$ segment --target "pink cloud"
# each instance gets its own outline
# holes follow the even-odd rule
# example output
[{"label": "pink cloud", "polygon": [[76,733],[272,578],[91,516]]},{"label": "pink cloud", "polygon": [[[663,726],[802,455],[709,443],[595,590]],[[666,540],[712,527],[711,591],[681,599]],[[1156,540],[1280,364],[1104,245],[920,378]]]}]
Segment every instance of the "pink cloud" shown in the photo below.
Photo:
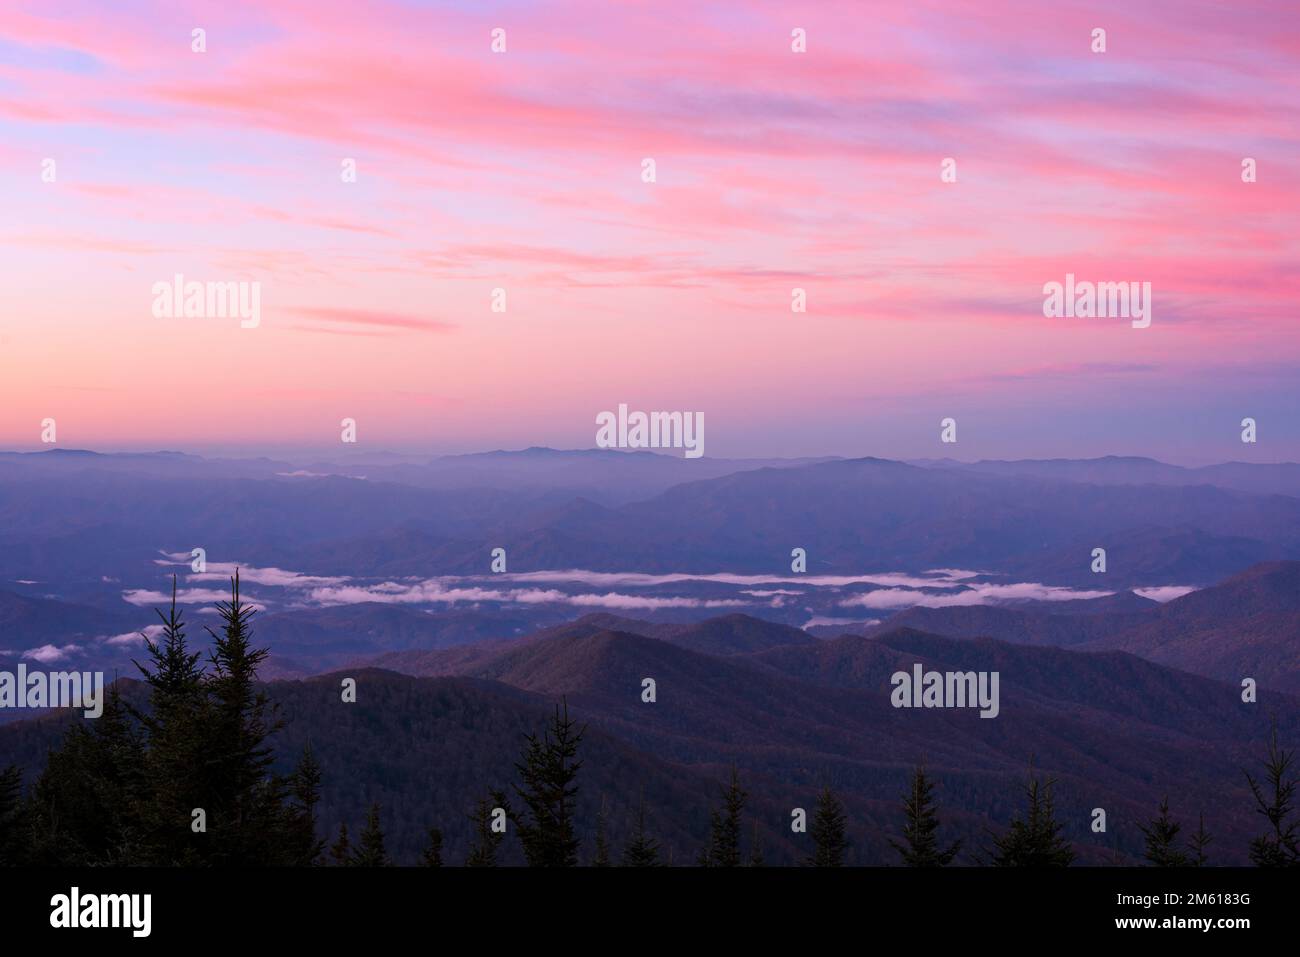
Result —
[{"label": "pink cloud", "polygon": [[456,327],[445,322],[417,317],[359,309],[327,307],[294,307],[290,311],[295,314],[319,322],[386,329],[442,333],[451,331]]},{"label": "pink cloud", "polygon": [[[612,387],[706,408],[721,426],[716,447],[738,453],[793,451],[819,428],[869,444],[892,429],[898,411],[835,404],[845,394],[918,408],[918,398],[984,400],[991,420],[1039,407],[1042,420],[1012,430],[1028,443],[1055,437],[1053,369],[1079,389],[1072,406],[1112,402],[1115,375],[1142,379],[1146,401],[1174,415],[1209,369],[1300,363],[1299,276],[1300,126],[1295,66],[1299,12],[1261,1],[1230,5],[1025,0],[715,4],[564,2],[544,7],[381,3],[270,1],[256,5],[186,2],[105,12],[89,1],[4,8],[0,21],[8,53],[0,69],[1,167],[20,186],[0,234],[11,267],[0,307],[22,318],[3,332],[14,372],[0,381],[0,442],[18,444],[54,405],[85,442],[275,442],[318,434],[320,410],[300,397],[328,382],[324,404],[364,405],[373,439],[422,445],[589,444],[588,409],[608,407]],[[211,324],[149,322],[148,284],[177,272],[199,277],[263,282],[269,320],[252,336]],[[1089,320],[1043,320],[1040,288],[1065,274],[1153,283],[1157,322],[1144,339]],[[256,422],[157,405],[155,395],[226,378],[236,367],[246,390],[267,402]],[[1249,400],[1281,409],[1287,396],[1240,371],[1199,419],[1216,421]],[[729,436],[785,421],[768,448],[728,446]],[[405,397],[421,394],[437,380],[438,422]],[[492,288],[508,288],[510,311],[493,315],[486,305]],[[489,30],[508,28],[509,53],[491,54]],[[1087,51],[1095,25],[1108,29],[1108,53]],[[190,52],[189,29],[208,29],[208,53]],[[38,181],[43,157],[59,160],[58,183]],[[789,312],[793,286],[807,289],[809,312]],[[808,29],[808,53],[790,52],[793,26]],[[958,182],[939,182],[942,158],[957,160]],[[1259,161],[1258,182],[1240,181],[1245,156]],[[639,180],[644,157],[657,160],[657,182]],[[357,159],[357,182],[339,179],[343,159]]]}]

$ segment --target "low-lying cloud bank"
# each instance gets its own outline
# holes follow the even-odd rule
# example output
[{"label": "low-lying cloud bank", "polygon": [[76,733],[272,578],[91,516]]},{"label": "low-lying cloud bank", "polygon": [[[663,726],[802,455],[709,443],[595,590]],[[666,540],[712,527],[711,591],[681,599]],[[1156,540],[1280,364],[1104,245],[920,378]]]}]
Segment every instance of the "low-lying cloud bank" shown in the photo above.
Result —
[{"label": "low-lying cloud bank", "polygon": [[1158,587],[1138,588],[1134,589],[1135,593],[1142,597],[1163,603],[1173,600],[1196,590],[1194,586],[1156,586]]},{"label": "low-lying cloud bank", "polygon": [[732,599],[703,599],[687,597],[638,596],[612,592],[604,594],[584,593],[574,594],[552,589],[499,589],[479,587],[446,587],[442,580],[435,579],[406,585],[389,582],[374,586],[358,585],[312,589],[307,597],[309,602],[321,606],[329,606],[370,602],[414,604],[443,604],[489,602],[529,605],[552,604],[567,604],[582,607],[617,608],[651,610],[673,608],[719,608],[748,606],[751,602]]},{"label": "low-lying cloud bank", "polygon": [[[287,592],[272,599],[263,594],[246,596],[256,608],[278,605],[290,609],[372,603],[434,606],[483,603],[525,606],[556,605],[624,610],[701,609],[783,607],[789,598],[801,595],[830,607],[894,611],[914,606],[941,607],[1010,603],[1076,601],[1111,596],[1113,591],[1069,588],[1032,582],[997,584],[972,581],[989,573],[966,569],[938,568],[919,574],[892,572],[839,575],[602,572],[572,569],[379,581],[367,581],[347,576],[319,576],[277,568],[209,562],[203,572],[181,573],[186,585],[175,593],[180,604],[210,604],[226,599],[227,589],[202,586],[231,578],[238,566],[242,583]],[[723,586],[733,597],[638,594],[638,590],[700,584]],[[169,604],[170,591],[139,588],[123,591],[123,600],[139,607]],[[1164,602],[1193,590],[1186,586],[1161,586],[1136,590],[1138,594]],[[157,565],[189,565],[190,555],[165,553]]]},{"label": "low-lying cloud bank", "polygon": [[993,604],[1026,601],[1052,602],[1095,599],[1109,596],[1114,592],[1079,590],[1033,583],[1015,583],[1007,585],[986,584],[969,586],[953,594],[937,594],[907,589],[882,589],[844,599],[838,603],[841,607],[861,607],[893,610],[916,606],[929,607],[946,607]]}]

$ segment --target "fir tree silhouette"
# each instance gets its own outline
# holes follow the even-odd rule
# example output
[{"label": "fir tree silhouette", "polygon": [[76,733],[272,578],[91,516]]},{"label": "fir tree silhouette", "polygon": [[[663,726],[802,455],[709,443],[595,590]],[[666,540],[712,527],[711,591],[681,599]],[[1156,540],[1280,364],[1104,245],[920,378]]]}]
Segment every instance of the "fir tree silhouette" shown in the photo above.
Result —
[{"label": "fir tree silhouette", "polygon": [[1067,866],[1074,861],[1074,852],[1061,836],[1063,825],[1055,819],[1053,796],[1054,781],[1049,778],[1042,782],[1031,772],[1026,789],[1028,804],[1024,818],[1013,818],[1007,833],[995,839],[990,861],[996,866],[1040,867],[1055,866]]},{"label": "fir tree silhouette", "polygon": [[1212,838],[1205,828],[1204,814],[1200,813],[1198,829],[1190,838],[1188,844],[1188,862],[1190,866],[1200,867],[1208,865],[1208,858],[1205,852],[1208,845],[1212,842]]},{"label": "fir tree silhouette", "polygon": [[1138,824],[1145,838],[1145,859],[1154,866],[1163,867],[1177,867],[1186,866],[1188,862],[1186,855],[1176,842],[1181,825],[1171,819],[1169,815],[1168,799],[1166,795],[1161,801],[1158,817],[1146,824]]},{"label": "fir tree silhouette", "polygon": [[21,785],[22,775],[20,768],[15,765],[10,765],[0,772],[0,866],[16,866],[26,862],[28,855],[24,830],[26,823],[23,812],[22,789]]},{"label": "fir tree silhouette", "polygon": [[[133,660],[154,693],[152,719],[160,720],[166,716],[157,714],[160,708],[163,712],[173,707],[183,707],[188,704],[187,699],[200,695],[203,675],[198,663],[202,652],[190,652],[187,645],[182,612],[178,610],[176,601],[177,579],[174,574],[171,601],[168,614],[164,615],[161,609],[154,609],[163,624],[160,641],[156,643],[142,633],[153,666],[152,670]],[[151,721],[142,717],[147,725]]]},{"label": "fir tree silhouette", "polygon": [[902,844],[891,840],[890,844],[900,855],[904,864],[911,867],[941,867],[949,865],[959,852],[962,844],[959,840],[944,848],[940,848],[937,832],[940,823],[933,795],[934,783],[927,778],[923,767],[917,766],[910,777],[909,789],[904,798],[903,806],[905,819]]},{"label": "fir tree silhouette", "polygon": [[158,642],[145,637],[149,666],[133,660],[149,688],[148,709],[127,708],[142,728],[147,742],[142,771],[143,787],[148,796],[149,810],[143,817],[139,863],[163,866],[208,863],[211,843],[206,834],[195,834],[190,827],[194,808],[214,809],[213,721],[199,662],[202,652],[189,650],[182,613],[177,608],[175,575],[169,612],[156,611],[163,624]]},{"label": "fir tree silhouette", "polygon": [[366,824],[353,851],[351,860],[352,866],[367,867],[379,867],[388,866],[392,863],[386,852],[385,838],[380,819],[380,806],[377,802],[371,804],[368,812]]},{"label": "fir tree silhouette", "polygon": [[1250,860],[1256,865],[1262,867],[1289,867],[1300,866],[1300,821],[1295,820],[1295,796],[1297,781],[1292,770],[1294,754],[1281,748],[1278,742],[1276,719],[1272,723],[1267,755],[1264,765],[1264,783],[1259,782],[1248,772],[1244,772],[1256,804],[1256,811],[1268,821],[1270,833],[1252,840],[1250,846]]},{"label": "fir tree silhouette", "polygon": [[805,862],[806,866],[827,867],[841,867],[849,844],[846,834],[846,819],[843,807],[829,786],[825,786],[820,794],[809,831],[814,843],[814,853]]},{"label": "fir tree silhouette", "polygon": [[708,838],[696,858],[696,866],[703,867],[712,867],[714,859],[714,841],[718,825],[718,814],[716,810],[710,810],[710,826]]},{"label": "fir tree silhouette", "polygon": [[231,599],[215,604],[223,625],[219,633],[207,628],[213,640],[206,686],[211,702],[212,722],[207,765],[212,771],[212,801],[207,808],[215,861],[241,866],[275,864],[283,850],[273,838],[286,794],[284,782],[270,771],[274,755],[265,740],[281,726],[275,708],[256,684],[257,669],[269,652],[252,646],[251,621],[255,611],[240,597],[240,578],[238,569],[231,580]]},{"label": "fir tree silhouette", "polygon": [[469,817],[474,826],[474,837],[465,863],[466,867],[497,867],[497,855],[505,835],[492,829],[494,808],[502,808],[508,821],[512,817],[505,793],[498,790],[492,790],[484,797],[480,799],[474,811]]},{"label": "fir tree silhouette", "polygon": [[601,807],[597,815],[596,824],[594,855],[592,861],[592,867],[611,867],[607,835],[605,801],[602,794]]},{"label": "fir tree silhouette", "polygon": [[765,861],[762,849],[760,833],[758,822],[756,819],[753,824],[751,843],[751,851],[748,863],[750,867],[765,867]]},{"label": "fir tree silhouette", "polygon": [[[49,756],[24,805],[25,853],[32,863],[55,866],[300,865],[319,859],[321,846],[314,833],[321,772],[309,752],[288,779],[271,772],[272,754],[266,738],[280,725],[255,677],[267,651],[252,648],[249,621],[253,611],[240,600],[238,571],[232,581],[231,601],[216,605],[225,625],[215,639],[208,673],[200,667],[201,651],[190,651],[178,602],[175,575],[169,611],[157,610],[163,628],[157,641],[145,635],[146,662],[133,661],[144,681],[149,701],[143,707],[126,700],[117,681],[110,684],[101,715],[97,720],[74,724]],[[206,827],[195,829],[200,813]]]},{"label": "fir tree silhouette", "polygon": [[317,816],[316,809],[319,802],[322,779],[321,769],[308,742],[291,777],[289,789],[292,801],[287,810],[286,845],[289,862],[297,866],[313,866],[319,864],[325,843],[324,838],[317,838]]},{"label": "fir tree silhouette", "polygon": [[100,718],[74,724],[67,732],[59,748],[50,753],[44,770],[35,782],[27,807],[27,853],[37,865],[116,866],[132,864],[141,855],[143,747],[114,684],[108,690]]},{"label": "fir tree silhouette", "polygon": [[330,858],[334,866],[350,866],[352,862],[352,852],[346,823],[340,823],[338,835],[330,850]]},{"label": "fir tree silhouette", "polygon": [[540,735],[530,734],[525,737],[525,747],[521,762],[515,765],[523,783],[515,789],[524,806],[524,817],[518,824],[518,831],[528,865],[538,867],[576,866],[579,843],[574,831],[573,810],[577,792],[576,777],[583,763],[576,756],[585,729],[578,727],[568,714],[566,700],[562,709],[557,704],[550,727]]},{"label": "fir tree silhouette", "polygon": [[436,827],[430,827],[427,832],[427,842],[421,856],[421,865],[429,867],[441,867],[443,863],[442,857],[443,837],[441,830]]},{"label": "fir tree silhouette", "polygon": [[701,855],[700,863],[704,866],[715,867],[739,867],[742,861],[741,850],[741,832],[743,811],[748,794],[740,785],[737,769],[733,764],[728,785],[723,794],[722,808],[710,811],[710,834],[708,843]]},{"label": "fir tree silhouette", "polygon": [[635,825],[632,832],[632,837],[624,849],[622,864],[627,867],[654,867],[661,866],[658,842],[647,836],[645,824],[644,794],[639,802]]}]

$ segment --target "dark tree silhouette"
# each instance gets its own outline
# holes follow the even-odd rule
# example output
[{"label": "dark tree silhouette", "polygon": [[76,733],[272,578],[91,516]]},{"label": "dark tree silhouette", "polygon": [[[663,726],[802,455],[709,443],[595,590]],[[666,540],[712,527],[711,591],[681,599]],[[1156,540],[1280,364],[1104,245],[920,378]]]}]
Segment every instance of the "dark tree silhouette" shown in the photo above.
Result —
[{"label": "dark tree silhouette", "polygon": [[1191,837],[1188,844],[1188,865],[1199,867],[1208,866],[1208,858],[1205,852],[1212,839],[1205,827],[1204,813],[1200,813],[1198,829]]},{"label": "dark tree silhouette", "polygon": [[287,809],[286,844],[290,863],[299,866],[312,866],[320,863],[325,841],[317,836],[317,816],[316,809],[319,802],[322,777],[321,771],[308,742],[290,780],[291,802]]},{"label": "dark tree silhouette", "polygon": [[436,827],[429,827],[428,832],[428,840],[421,856],[421,865],[429,867],[441,867],[443,863],[442,857],[443,837],[441,830]]},{"label": "dark tree silhouette", "polygon": [[505,835],[492,829],[494,808],[502,808],[508,821],[512,818],[504,791],[493,790],[481,799],[469,819],[474,825],[474,839],[465,863],[466,867],[497,867],[497,854]]},{"label": "dark tree silhouette", "polygon": [[1300,822],[1294,818],[1297,780],[1292,771],[1294,753],[1286,751],[1279,746],[1275,721],[1272,726],[1266,759],[1264,763],[1264,783],[1257,781],[1249,772],[1245,774],[1256,804],[1256,811],[1268,821],[1270,833],[1252,840],[1250,846],[1250,860],[1260,867],[1289,867],[1300,866]]},{"label": "dark tree silhouette", "polygon": [[330,849],[330,857],[334,866],[350,866],[352,862],[352,851],[346,823],[341,823],[337,837]]},{"label": "dark tree silhouette", "polygon": [[28,855],[26,844],[25,823],[22,812],[23,808],[21,780],[21,771],[17,766],[11,765],[0,772],[0,866],[15,866],[25,862]]},{"label": "dark tree silhouette", "polygon": [[1063,825],[1055,819],[1052,793],[1054,781],[1050,778],[1042,782],[1031,773],[1026,790],[1028,805],[1024,818],[1013,819],[1007,832],[1000,837],[995,837],[991,858],[995,866],[1043,867],[1050,866],[1067,866],[1074,861],[1074,852],[1061,836]]},{"label": "dark tree silhouette", "polygon": [[645,828],[644,797],[643,795],[638,806],[637,816],[631,839],[624,849],[622,864],[628,867],[654,867],[661,866],[659,855],[659,845],[657,841],[648,837]]},{"label": "dark tree silhouette", "polygon": [[959,840],[946,847],[940,847],[937,832],[940,823],[933,795],[934,783],[928,779],[922,766],[918,766],[913,770],[903,804],[905,820],[902,843],[890,841],[891,846],[899,853],[905,865],[913,867],[940,867],[949,865],[959,852],[962,844]]},{"label": "dark tree silhouette", "polygon": [[353,866],[368,867],[390,866],[391,862],[386,852],[384,835],[380,819],[380,804],[372,803],[369,808],[366,824],[353,851],[351,862]]},{"label": "dark tree silhouette", "polygon": [[232,598],[215,605],[223,624],[220,633],[208,629],[214,643],[206,685],[211,703],[211,730],[205,765],[211,770],[211,800],[207,808],[214,862],[238,865],[264,865],[277,863],[284,851],[276,840],[278,819],[282,818],[285,793],[285,782],[270,773],[273,755],[265,739],[281,725],[274,707],[256,684],[257,669],[269,651],[251,646],[251,620],[255,611],[241,600],[238,569],[231,581]]},{"label": "dark tree silhouette", "polygon": [[724,792],[722,808],[710,811],[710,837],[701,859],[704,866],[717,867],[736,867],[741,865],[741,826],[743,810],[748,794],[740,785],[737,768],[733,765],[728,786]]},{"label": "dark tree silhouette", "polygon": [[523,784],[515,789],[524,806],[524,817],[517,825],[528,866],[552,867],[577,865],[579,841],[574,832],[573,809],[577,793],[576,776],[582,765],[576,754],[585,729],[580,727],[569,717],[566,703],[557,707],[550,727],[540,735],[527,734],[522,761],[515,765]]},{"label": "dark tree silhouette", "polygon": [[710,810],[710,829],[709,836],[705,844],[701,848],[699,853],[696,858],[696,866],[703,867],[709,867],[713,866],[713,849],[714,833],[716,829],[716,824],[717,812]]},{"label": "dark tree silhouette", "polygon": [[143,789],[148,794],[149,810],[142,817],[140,863],[164,866],[209,863],[210,851],[209,835],[192,831],[192,813],[197,807],[207,812],[215,810],[214,725],[212,711],[199,662],[202,652],[189,650],[183,617],[176,604],[176,576],[168,614],[156,610],[164,626],[158,642],[145,638],[149,665],[133,660],[149,687],[148,709],[127,708],[142,727],[147,743],[142,769]]},{"label": "dark tree silhouette", "polygon": [[[161,704],[164,711],[173,706],[182,707],[187,703],[186,698],[197,697],[200,691],[203,674],[198,664],[202,653],[188,650],[182,613],[178,610],[176,602],[177,578],[173,575],[173,591],[168,614],[164,615],[161,609],[154,609],[163,623],[163,630],[158,643],[143,635],[153,666],[153,670],[132,660],[153,691],[163,693],[153,703],[155,712]],[[160,720],[166,715],[154,714],[153,719]],[[151,723],[145,719],[146,726]]]},{"label": "dark tree silhouette", "polygon": [[1177,867],[1186,866],[1188,862],[1187,856],[1177,844],[1177,838],[1182,826],[1169,817],[1168,799],[1166,795],[1161,801],[1158,817],[1147,824],[1139,824],[1139,828],[1145,836],[1145,859],[1153,865],[1160,867]]},{"label": "dark tree silhouette", "polygon": [[288,778],[273,774],[268,736],[280,726],[257,680],[257,668],[268,652],[251,646],[251,609],[240,600],[238,571],[232,580],[231,601],[216,604],[224,626],[215,639],[207,673],[200,665],[201,651],[190,651],[176,596],[176,577],[168,612],[157,611],[163,628],[157,641],[143,635],[148,655],[144,663],[135,661],[147,688],[147,706],[127,702],[117,681],[109,687],[102,713],[98,719],[73,724],[33,785],[23,807],[26,856],[33,863],[52,866],[303,865],[319,860],[322,846],[316,835],[316,812],[321,782],[320,768],[308,752]]},{"label": "dark tree silhouette", "polygon": [[592,866],[597,867],[607,867],[611,866],[608,843],[606,823],[605,800],[602,795],[601,808],[597,815]]},{"label": "dark tree silhouette", "polygon": [[806,866],[827,867],[843,867],[843,860],[849,844],[846,834],[846,818],[843,806],[827,785],[820,794],[809,831],[814,843],[814,852],[805,862]]},{"label": "dark tree silhouette", "polygon": [[109,688],[100,718],[72,725],[58,750],[51,751],[45,768],[34,784],[27,808],[26,851],[33,863],[45,865],[108,866],[132,864],[141,854],[143,748],[115,685]]}]

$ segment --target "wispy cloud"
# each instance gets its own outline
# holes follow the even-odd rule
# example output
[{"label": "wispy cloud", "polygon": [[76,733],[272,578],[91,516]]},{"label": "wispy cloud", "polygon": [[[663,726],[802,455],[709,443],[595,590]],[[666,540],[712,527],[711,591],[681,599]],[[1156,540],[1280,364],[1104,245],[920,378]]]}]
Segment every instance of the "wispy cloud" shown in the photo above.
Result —
[{"label": "wispy cloud", "polygon": [[1157,586],[1153,587],[1137,588],[1133,591],[1140,596],[1159,602],[1164,603],[1183,596],[1197,589],[1193,586]]},{"label": "wispy cloud", "polygon": [[205,572],[192,572],[185,575],[187,582],[229,581],[238,570],[241,583],[247,583],[286,588],[305,588],[341,584],[350,580],[347,576],[315,576],[273,567],[242,566],[232,562],[207,562]]},{"label": "wispy cloud", "polygon": [[143,645],[146,639],[153,640],[163,633],[164,629],[161,624],[151,624],[136,632],[129,632],[116,635],[103,637],[98,640],[105,644],[116,646],[124,646]]},{"label": "wispy cloud", "polygon": [[957,569],[936,569],[933,573],[921,576],[894,572],[870,573],[858,575],[817,575],[784,573],[762,574],[702,573],[674,573],[600,572],[578,569],[501,574],[492,577],[522,582],[567,582],[609,587],[620,586],[650,587],[682,583],[700,582],[741,586],[759,586],[767,584],[789,584],[810,587],[829,587],[836,588],[857,585],[920,587],[954,587],[963,579],[981,574]]},{"label": "wispy cloud", "polygon": [[286,311],[295,315],[318,322],[354,327],[434,333],[445,333],[453,331],[456,327],[452,324],[437,320],[408,315],[353,308],[315,307],[293,307]]},{"label": "wispy cloud", "polygon": [[1012,601],[1063,601],[1099,598],[1114,594],[1108,591],[1080,590],[1034,583],[1016,583],[1005,585],[974,585],[951,594],[937,594],[907,589],[881,589],[841,600],[838,604],[842,607],[863,607],[882,610],[899,609],[915,606],[928,607],[945,607],[993,604]]},{"label": "wispy cloud", "polygon": [[[983,572],[961,569],[935,569],[923,575],[900,573],[875,573],[859,575],[765,575],[615,572],[600,572],[578,569],[369,582],[346,576],[314,576],[284,569],[241,566],[241,581],[289,591],[282,603],[288,607],[322,607],[372,602],[413,605],[495,604],[533,606],[546,604],[631,610],[714,609],[765,606],[779,609],[795,596],[815,596],[841,606],[889,610],[918,605],[933,607],[1037,600],[1056,601],[1101,597],[1112,593],[1027,583],[972,583]],[[734,588],[735,592],[709,597],[661,594],[664,587],[709,584]],[[221,590],[189,587],[178,591],[178,601],[188,604],[216,602],[228,596]],[[124,600],[137,605],[158,605],[170,599],[167,592],[135,588],[124,593]],[[206,573],[186,575],[187,581],[225,581],[233,574],[236,563],[210,563]],[[872,590],[844,597],[843,590],[865,588]],[[775,584],[801,587],[760,587]],[[569,587],[529,587],[544,584]]]},{"label": "wispy cloud", "polygon": [[63,660],[73,653],[81,650],[82,645],[74,644],[68,644],[61,646],[56,646],[52,644],[46,644],[36,648],[22,652],[21,657],[34,660],[43,664],[47,664]]},{"label": "wispy cloud", "polygon": [[485,602],[526,605],[552,604],[585,607],[651,610],[695,608],[699,609],[745,607],[749,602],[731,599],[704,599],[692,597],[646,596],[612,592],[602,594],[584,593],[570,593],[558,590],[530,589],[501,589],[481,587],[446,587],[439,581],[428,581],[409,585],[387,582],[372,587],[358,586],[313,589],[308,597],[310,603],[325,606],[371,602],[402,604],[452,604]]},{"label": "wispy cloud", "polygon": [[[178,588],[175,596],[178,604],[205,604],[229,600],[231,593],[227,590],[192,588]],[[122,599],[130,604],[142,607],[161,607],[169,604],[172,598],[172,593],[159,590],[141,589],[128,589],[122,593]]]},{"label": "wispy cloud", "polygon": [[833,617],[814,615],[804,623],[803,628],[858,625],[868,627],[879,623],[881,619],[874,618],[865,620],[853,618]]}]

